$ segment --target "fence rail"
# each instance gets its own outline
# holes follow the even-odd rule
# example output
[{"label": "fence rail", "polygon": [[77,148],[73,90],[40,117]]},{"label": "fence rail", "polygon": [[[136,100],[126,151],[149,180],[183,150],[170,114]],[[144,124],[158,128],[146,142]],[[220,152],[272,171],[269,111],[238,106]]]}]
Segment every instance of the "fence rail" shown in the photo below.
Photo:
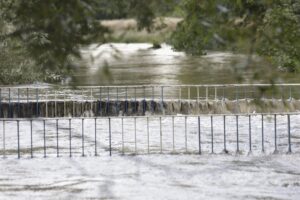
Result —
[{"label": "fence rail", "polygon": [[[207,101],[221,101],[232,100],[238,102],[242,99],[248,100],[259,99],[274,99],[287,100],[300,99],[300,84],[227,84],[223,85],[152,85],[130,86],[90,86],[68,87],[58,87],[52,86],[46,87],[25,87],[21,86],[17,87],[0,87],[0,118],[11,117],[18,117],[22,116],[27,117],[38,117],[42,116],[46,117],[50,116],[59,117],[71,115],[74,116],[80,116],[91,110],[95,116],[104,115],[119,115],[119,111],[127,114],[130,104],[133,102],[131,115],[136,115],[139,113],[138,106],[141,105],[141,113],[145,114],[147,108],[153,113],[155,107],[159,107],[158,111],[164,113],[166,103],[170,101],[177,102],[190,102],[199,103]],[[81,109],[81,113],[75,111]],[[181,104],[176,105],[176,107],[180,106]],[[48,114],[51,110],[52,114]]]},{"label": "fence rail", "polygon": [[263,114],[219,115],[193,115],[171,116],[149,116],[113,117],[81,118],[45,118],[11,119],[1,119],[0,124],[2,147],[1,152],[4,158],[9,157],[15,157],[20,158],[24,157],[71,156],[81,156],[123,154],[179,153],[199,154],[206,153],[237,153],[241,154],[248,153],[300,153],[300,113],[287,114],[289,113]]},{"label": "fence rail", "polygon": [[231,100],[260,98],[277,99],[300,99],[300,84],[224,84],[222,85],[145,85],[123,86],[88,86],[66,87],[51,86],[47,87],[36,86],[28,87],[21,86],[15,87],[0,87],[0,100],[6,102],[14,102],[45,101],[54,100],[58,101],[75,100],[89,101],[100,100],[127,100],[148,99],[164,101],[167,100],[193,100],[197,101],[204,100],[223,100],[227,99]]}]

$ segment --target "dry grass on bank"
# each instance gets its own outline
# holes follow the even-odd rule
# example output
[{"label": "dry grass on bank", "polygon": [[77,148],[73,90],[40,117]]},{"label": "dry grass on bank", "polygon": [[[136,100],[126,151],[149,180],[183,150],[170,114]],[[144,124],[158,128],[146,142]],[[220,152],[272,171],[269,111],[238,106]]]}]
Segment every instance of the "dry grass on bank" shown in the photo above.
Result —
[{"label": "dry grass on bank", "polygon": [[154,23],[153,28],[151,32],[144,30],[138,31],[137,24],[136,20],[132,19],[109,20],[105,20],[101,21],[102,25],[110,29],[112,33],[107,39],[108,41],[113,42],[136,43],[146,42],[149,43],[161,43],[166,41],[171,34],[176,28],[177,24],[183,19],[179,18],[157,18]]}]

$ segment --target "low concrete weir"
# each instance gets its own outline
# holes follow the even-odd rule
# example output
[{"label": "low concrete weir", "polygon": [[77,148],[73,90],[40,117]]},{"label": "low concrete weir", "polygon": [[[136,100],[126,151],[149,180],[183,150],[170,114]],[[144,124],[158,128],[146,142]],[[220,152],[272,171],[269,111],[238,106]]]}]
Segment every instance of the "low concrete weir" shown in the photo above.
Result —
[{"label": "low concrete weir", "polygon": [[99,101],[50,101],[28,102],[2,102],[0,106],[0,118],[20,118],[43,117],[83,117],[106,116],[132,116],[155,115],[171,115],[182,114],[186,115],[209,114],[228,114],[232,113],[236,114],[251,113],[265,113],[288,112],[299,112],[300,108],[300,100],[289,100],[285,101],[281,100],[270,100],[266,99],[262,100],[244,100],[235,101],[229,100],[211,100],[207,101],[179,100],[154,101],[150,100],[128,101],[123,100]]},{"label": "low concrete weir", "polygon": [[12,87],[0,87],[0,118],[22,118],[45,117],[82,117],[115,116],[132,116],[155,115],[174,115],[181,114],[185,115],[210,114],[230,114],[265,113],[288,112],[298,112],[300,109],[300,84],[226,84],[224,85],[142,85],[120,86],[87,86],[69,87],[49,86],[43,87],[39,86],[25,87],[20,86]]}]

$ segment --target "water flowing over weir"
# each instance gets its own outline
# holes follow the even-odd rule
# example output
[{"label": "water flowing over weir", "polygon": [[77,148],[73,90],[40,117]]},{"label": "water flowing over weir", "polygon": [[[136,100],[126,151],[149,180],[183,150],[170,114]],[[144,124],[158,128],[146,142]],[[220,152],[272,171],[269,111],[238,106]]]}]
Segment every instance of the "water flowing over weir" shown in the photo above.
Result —
[{"label": "water flowing over weir", "polygon": [[201,154],[206,152],[215,153],[270,153],[277,152],[300,153],[300,128],[297,122],[300,117],[298,110],[300,109],[300,84],[288,84],[272,85],[264,84],[248,85],[189,85],[167,86],[115,86],[81,87],[72,88],[68,87],[30,87],[1,87],[0,92],[0,125],[3,157],[17,156],[18,158],[40,156],[46,157],[52,155],[61,156],[90,155],[107,154],[183,153],[192,153]]},{"label": "water flowing over weir", "polygon": [[281,84],[277,85],[261,84],[242,84],[240,85],[189,85],[167,86],[110,86],[88,87],[75,87],[77,88],[63,87],[56,88],[50,87],[33,87],[29,88],[23,87],[6,87],[0,88],[0,118],[57,117],[83,117],[106,116],[125,116],[158,115],[194,114],[255,113],[296,112],[300,110],[300,85],[296,84]]}]

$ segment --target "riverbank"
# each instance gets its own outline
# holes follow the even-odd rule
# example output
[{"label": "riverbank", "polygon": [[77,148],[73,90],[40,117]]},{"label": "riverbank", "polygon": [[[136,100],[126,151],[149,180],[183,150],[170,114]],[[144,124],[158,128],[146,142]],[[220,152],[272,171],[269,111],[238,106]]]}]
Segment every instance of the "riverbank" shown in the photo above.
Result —
[{"label": "riverbank", "polygon": [[165,17],[167,18],[157,18],[154,23],[151,32],[149,32],[145,29],[140,31],[138,29],[136,20],[132,19],[107,20],[102,20],[101,25],[108,28],[113,34],[107,36],[106,38],[108,42],[123,43],[148,43],[159,44],[167,41],[169,37],[176,28],[177,24],[183,19],[179,18]]}]

